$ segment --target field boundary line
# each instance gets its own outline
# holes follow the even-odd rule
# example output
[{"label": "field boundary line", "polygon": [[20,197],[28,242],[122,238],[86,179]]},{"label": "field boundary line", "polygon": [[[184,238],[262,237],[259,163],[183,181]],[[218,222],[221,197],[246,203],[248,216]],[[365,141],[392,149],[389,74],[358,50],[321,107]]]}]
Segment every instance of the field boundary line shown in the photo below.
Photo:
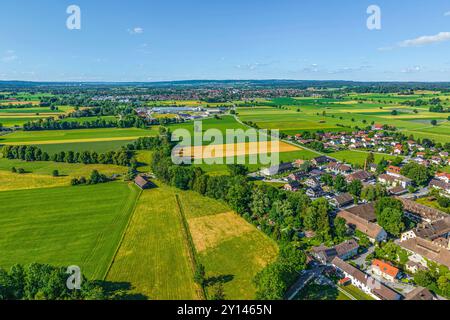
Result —
[{"label": "field boundary line", "polygon": [[118,253],[123,243],[123,241],[128,231],[132,219],[134,215],[140,198],[143,192],[143,190],[139,190],[139,192],[137,196],[126,225],[119,241],[113,256],[104,275],[103,280],[104,281],[106,281],[108,275],[114,263]]},{"label": "field boundary line", "polygon": [[[198,258],[197,253],[189,227],[188,222],[184,213],[178,194],[175,194],[176,202],[178,207],[181,220],[184,232],[184,237],[187,243],[189,255],[191,262],[191,267],[194,275],[195,271],[195,270],[198,265]],[[206,294],[204,286],[202,286],[196,285],[201,288],[200,293],[202,299],[206,301]]]}]

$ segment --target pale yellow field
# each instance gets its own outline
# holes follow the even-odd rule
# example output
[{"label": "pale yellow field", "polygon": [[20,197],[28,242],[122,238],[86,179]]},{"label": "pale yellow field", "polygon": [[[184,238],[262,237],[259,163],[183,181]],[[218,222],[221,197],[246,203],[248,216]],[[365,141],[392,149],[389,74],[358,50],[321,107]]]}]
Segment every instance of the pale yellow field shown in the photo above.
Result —
[{"label": "pale yellow field", "polygon": [[4,171],[0,171],[0,191],[17,190],[29,189],[42,188],[47,188],[65,186],[69,185],[71,177],[53,177],[48,175],[28,174],[20,174]]},{"label": "pale yellow field", "polygon": [[336,104],[345,105],[349,105],[358,104],[358,101],[354,100],[350,100],[348,101],[336,102]]},{"label": "pale yellow field", "polygon": [[[64,186],[69,186],[72,178],[89,177],[93,170],[97,170],[101,173],[111,177],[114,174],[125,174],[127,169],[124,167],[114,165],[94,164],[85,165],[83,164],[76,164],[49,162],[29,162],[17,160],[12,160],[0,159],[0,191],[28,189],[43,188],[50,188]],[[11,172],[11,167],[21,168],[25,169],[26,173],[20,174]],[[58,170],[60,177],[54,177],[52,175],[53,170]]]},{"label": "pale yellow field", "polygon": [[279,141],[265,143],[263,142],[237,143],[235,144],[224,144],[190,147],[180,148],[178,155],[185,157],[192,157],[195,159],[200,159],[198,158],[206,159],[241,156],[246,155],[251,155],[269,153],[276,152],[274,153],[297,151],[302,150],[299,147]]},{"label": "pale yellow field", "polygon": [[29,104],[36,105],[36,106],[40,104],[40,101],[8,101],[6,102],[1,102],[0,105],[12,105],[12,106],[16,105]]},{"label": "pale yellow field", "polygon": [[[395,116],[394,120],[395,119],[415,119],[420,120],[421,118],[428,117],[433,117],[437,119],[446,119],[447,117],[448,116],[444,113],[440,114],[432,113],[426,112],[428,113],[421,112],[418,114],[399,115]],[[389,119],[393,119],[393,116],[391,115],[387,115],[389,116],[378,116],[381,118]]]},{"label": "pale yellow field", "polygon": [[378,113],[384,110],[372,108],[360,109],[355,108],[353,109],[340,109],[339,112],[346,113]]},{"label": "pale yellow field", "polygon": [[233,212],[227,212],[218,214],[189,219],[188,223],[195,246],[198,252],[201,252],[215,247],[225,241],[249,232],[254,232],[254,227],[246,222],[246,221]]}]

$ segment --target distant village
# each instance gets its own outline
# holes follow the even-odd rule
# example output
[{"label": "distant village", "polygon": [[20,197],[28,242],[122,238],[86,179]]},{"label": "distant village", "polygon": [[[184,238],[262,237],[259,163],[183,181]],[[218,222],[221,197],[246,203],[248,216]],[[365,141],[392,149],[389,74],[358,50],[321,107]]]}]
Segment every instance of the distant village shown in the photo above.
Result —
[{"label": "distant village", "polygon": [[188,107],[185,106],[181,107],[141,107],[136,109],[137,115],[148,120],[153,120],[158,115],[171,115],[177,119],[181,121],[199,120],[213,116],[218,115],[225,113],[229,109],[222,107],[216,108]]}]

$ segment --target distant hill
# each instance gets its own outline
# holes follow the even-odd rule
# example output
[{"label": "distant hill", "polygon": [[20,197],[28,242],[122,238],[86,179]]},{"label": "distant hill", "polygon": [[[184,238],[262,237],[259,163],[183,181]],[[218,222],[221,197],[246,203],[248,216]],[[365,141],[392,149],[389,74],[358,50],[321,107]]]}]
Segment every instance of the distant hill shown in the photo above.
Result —
[{"label": "distant hill", "polygon": [[310,87],[321,88],[365,87],[380,87],[406,89],[448,89],[450,86],[450,82],[362,82],[352,81],[330,80],[319,81],[313,80],[184,80],[182,81],[142,82],[42,82],[20,81],[0,81],[0,88],[53,87],[93,87],[121,87],[125,86],[134,87],[134,86],[151,88],[164,87],[212,87],[263,88],[272,87],[305,89]]}]

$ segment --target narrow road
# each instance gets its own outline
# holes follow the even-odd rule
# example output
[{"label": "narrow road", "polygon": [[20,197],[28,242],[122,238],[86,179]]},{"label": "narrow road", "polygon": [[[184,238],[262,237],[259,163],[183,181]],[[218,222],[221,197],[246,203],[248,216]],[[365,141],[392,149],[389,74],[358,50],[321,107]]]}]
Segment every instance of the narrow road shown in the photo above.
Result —
[{"label": "narrow road", "polygon": [[286,293],[285,296],[287,300],[293,300],[294,298],[304,287],[307,284],[314,278],[318,276],[323,272],[324,268],[324,266],[320,266],[316,268],[311,270],[306,270],[302,272],[297,280]]}]

